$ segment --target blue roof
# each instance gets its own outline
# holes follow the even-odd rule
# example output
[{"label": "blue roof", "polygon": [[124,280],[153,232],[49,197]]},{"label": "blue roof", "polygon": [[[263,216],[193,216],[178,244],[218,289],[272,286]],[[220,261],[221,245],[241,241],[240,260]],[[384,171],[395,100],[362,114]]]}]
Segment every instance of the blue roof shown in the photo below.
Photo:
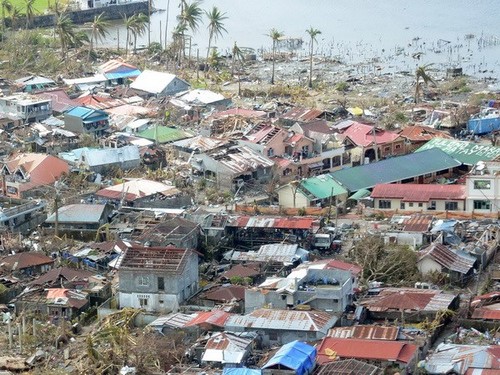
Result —
[{"label": "blue roof", "polygon": [[225,367],[222,374],[225,375],[261,375],[262,373],[261,369],[252,369],[244,367]]},{"label": "blue roof", "polygon": [[65,112],[66,114],[84,119],[88,118],[89,116],[93,116],[91,121],[95,121],[101,119],[107,119],[108,117],[107,113],[103,111],[86,107],[82,106],[77,106]]},{"label": "blue roof", "polygon": [[134,69],[136,70],[121,71],[107,72],[104,74],[106,78],[110,80],[115,79],[134,77],[135,77],[139,76],[141,72],[139,69]]},{"label": "blue roof", "polygon": [[294,370],[297,375],[303,375],[312,372],[315,365],[315,361],[317,352],[315,347],[309,345],[296,340],[281,347],[276,353],[263,367],[263,369],[279,366]]}]

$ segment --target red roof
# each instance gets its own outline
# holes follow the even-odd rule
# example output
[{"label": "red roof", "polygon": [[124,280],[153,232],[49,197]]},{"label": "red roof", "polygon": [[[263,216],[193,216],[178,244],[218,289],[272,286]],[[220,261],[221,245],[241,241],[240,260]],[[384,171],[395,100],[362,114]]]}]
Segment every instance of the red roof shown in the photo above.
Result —
[{"label": "red roof", "polygon": [[237,285],[231,285],[229,286],[220,286],[210,290],[206,293],[205,293],[203,297],[204,299],[219,302],[230,302],[234,300],[239,301],[244,300],[245,296],[245,287]]},{"label": "red roof", "polygon": [[251,277],[258,276],[261,272],[257,269],[239,264],[237,264],[227,271],[222,275],[224,278],[229,279],[232,277],[236,276],[243,277]]},{"label": "red roof", "polygon": [[54,260],[42,253],[32,252],[23,252],[8,256],[0,259],[0,266],[13,271],[17,270],[21,270],[26,268],[48,264],[53,264]]},{"label": "red roof", "polygon": [[[360,123],[354,122],[350,127],[343,132],[343,136],[348,137],[355,145],[365,147],[373,144],[374,140],[373,131],[373,126]],[[397,139],[399,135],[379,128],[375,128],[375,139],[377,144],[379,145],[392,142]]]},{"label": "red roof", "polygon": [[297,107],[295,107],[290,110],[283,115],[282,118],[290,120],[303,121],[310,121],[316,119],[321,116],[324,112],[323,110],[317,109],[308,109]]},{"label": "red roof", "polygon": [[415,214],[409,218],[404,221],[403,226],[403,231],[414,232],[426,232],[429,230],[433,220],[433,215]]},{"label": "red roof", "polygon": [[434,138],[446,138],[450,139],[451,138],[447,133],[431,128],[427,126],[417,125],[409,126],[402,130],[399,135],[411,141],[416,142],[423,142],[428,141]]},{"label": "red roof", "polygon": [[219,327],[224,327],[226,321],[232,314],[226,312],[222,310],[212,310],[214,311],[202,312],[198,313],[196,317],[185,325],[186,327],[204,324],[208,324]]},{"label": "red roof", "polygon": [[342,270],[349,271],[354,275],[358,275],[362,272],[362,268],[359,266],[354,264],[341,261],[336,259],[331,259],[333,260],[329,260],[325,268],[326,269],[338,269]]},{"label": "red roof", "polygon": [[309,217],[274,217],[252,216],[238,216],[231,221],[228,225],[229,227],[252,228],[264,228],[289,229],[304,229],[311,230],[316,219]]},{"label": "red roof", "polygon": [[400,199],[405,202],[428,202],[431,200],[465,200],[466,198],[465,185],[451,185],[429,184],[376,184],[372,192],[371,198],[388,199]]},{"label": "red roof", "polygon": [[71,99],[63,89],[57,89],[53,90],[40,92],[34,95],[43,99],[51,99],[52,103],[52,107],[55,112],[61,113],[67,110],[80,105],[77,101]]},{"label": "red roof", "polygon": [[500,308],[499,310],[484,308],[478,308],[473,311],[473,312],[471,316],[472,319],[491,320],[500,320]]},{"label": "red roof", "polygon": [[318,348],[318,352],[317,361],[320,365],[340,359],[350,358],[359,359],[399,362],[408,364],[414,357],[418,349],[416,345],[409,344],[398,341],[365,340],[361,339],[342,339],[329,337],[325,337]]}]

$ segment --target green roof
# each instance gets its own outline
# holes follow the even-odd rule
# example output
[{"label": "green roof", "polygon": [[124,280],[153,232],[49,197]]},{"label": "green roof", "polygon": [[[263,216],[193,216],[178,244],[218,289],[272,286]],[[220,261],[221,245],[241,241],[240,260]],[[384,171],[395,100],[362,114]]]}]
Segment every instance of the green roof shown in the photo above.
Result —
[{"label": "green roof", "polygon": [[439,149],[462,163],[466,165],[474,165],[480,161],[489,161],[494,159],[500,155],[500,147],[491,146],[483,144],[479,144],[471,142],[440,138],[434,138],[414,152],[419,152],[435,148]]},{"label": "green roof", "polygon": [[361,189],[359,190],[348,198],[348,199],[355,200],[360,200],[370,196],[371,195],[371,191],[367,189]]},{"label": "green roof", "polygon": [[172,142],[191,137],[191,135],[179,129],[163,126],[158,126],[156,127],[152,127],[143,131],[138,133],[137,136],[150,140],[159,142],[160,143],[167,143]]},{"label": "green roof", "polygon": [[362,189],[368,189],[373,187],[377,184],[398,182],[403,180],[460,166],[462,163],[453,158],[439,149],[433,148],[433,149],[417,153],[394,157],[377,162],[340,170],[331,173],[330,175],[346,189],[351,192],[355,192]]},{"label": "green roof", "polygon": [[299,188],[307,195],[312,195],[316,199],[324,199],[348,193],[342,186],[330,176],[326,174],[324,175],[313,177],[301,181]]}]

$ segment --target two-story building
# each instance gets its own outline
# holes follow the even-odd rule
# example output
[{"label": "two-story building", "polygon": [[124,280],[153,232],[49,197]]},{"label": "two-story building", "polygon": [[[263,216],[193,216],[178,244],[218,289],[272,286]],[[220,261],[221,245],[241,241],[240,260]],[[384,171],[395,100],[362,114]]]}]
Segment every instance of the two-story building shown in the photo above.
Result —
[{"label": "two-story building", "polygon": [[353,285],[351,272],[338,269],[319,269],[306,267],[292,271],[286,278],[273,277],[269,278],[257,288],[250,288],[245,291],[245,311],[250,312],[258,308],[269,306],[281,309],[294,309],[300,306],[307,306],[314,309],[338,313],[344,312],[347,306],[353,303]]},{"label": "two-story building", "polygon": [[467,201],[466,203],[467,211],[471,212],[486,213],[496,213],[500,212],[500,157],[498,157],[492,161],[479,162],[474,166],[471,172],[467,175],[466,182],[466,191]]},{"label": "two-story building", "polygon": [[127,248],[118,269],[119,280],[118,292],[120,308],[126,307],[141,308],[147,311],[177,311],[180,304],[187,300],[198,291],[198,253],[192,250],[169,247],[152,247],[132,246]]},{"label": "two-story building", "polygon": [[51,99],[46,99],[26,94],[19,95],[13,95],[0,98],[0,113],[11,118],[18,118],[26,123],[39,122],[46,119],[52,115],[52,103]]},{"label": "two-story building", "polygon": [[64,113],[64,121],[66,129],[73,132],[83,134],[89,134],[95,137],[102,136],[109,128],[109,117],[107,113],[103,111],[82,106],[78,106]]}]

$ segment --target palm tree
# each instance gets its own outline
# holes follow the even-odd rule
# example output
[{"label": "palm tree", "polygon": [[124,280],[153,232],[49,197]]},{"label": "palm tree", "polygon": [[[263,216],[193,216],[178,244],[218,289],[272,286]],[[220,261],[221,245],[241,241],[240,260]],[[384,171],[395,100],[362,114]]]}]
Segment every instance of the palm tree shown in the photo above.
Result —
[{"label": "palm tree", "polygon": [[419,100],[419,98],[421,94],[421,87],[422,83],[426,86],[430,83],[434,85],[436,84],[433,78],[428,73],[430,69],[429,68],[434,64],[425,64],[427,65],[418,66],[415,72],[415,99],[414,97],[415,104],[417,104]]},{"label": "palm tree", "polygon": [[133,16],[131,16],[135,19],[133,21],[132,34],[134,38],[134,55],[136,52],[136,47],[137,37],[143,35],[146,31],[148,26],[149,18],[148,16],[142,13],[140,13]]},{"label": "palm tree", "polygon": [[[187,3],[185,0],[181,0],[181,12],[178,17],[179,24],[189,29],[194,33],[198,30],[199,25],[202,21],[202,16],[203,12],[200,6],[202,1],[196,0],[191,3]],[[182,35],[182,41],[183,49],[182,55],[185,56],[185,43],[186,45],[185,31]]]},{"label": "palm tree", "polygon": [[26,29],[28,29],[30,25],[31,21],[36,13],[39,12],[35,9],[34,5],[36,0],[25,0],[25,7],[26,25]]},{"label": "palm tree", "polygon": [[21,9],[18,7],[16,6],[15,5],[10,13],[11,25],[11,29],[14,30],[17,28],[17,21],[21,16]]},{"label": "palm tree", "polygon": [[59,36],[61,47],[61,56],[64,61],[67,51],[69,47],[75,38],[75,27],[72,21],[66,13],[57,18],[56,27],[56,32]]},{"label": "palm tree", "polygon": [[94,46],[94,41],[96,47],[97,45],[98,39],[102,39],[109,34],[108,29],[110,25],[105,16],[103,12],[94,17],[94,21],[91,25],[90,42],[89,55],[89,59]]},{"label": "palm tree", "polygon": [[183,38],[187,30],[187,26],[179,23],[175,27],[172,32],[173,46],[174,51],[177,51],[177,64],[180,64],[184,47],[183,40]]},{"label": "palm tree", "polygon": [[314,47],[314,43],[316,40],[317,35],[321,34],[321,31],[312,27],[311,27],[305,31],[310,35],[310,61],[309,78],[309,82],[308,86],[312,89],[312,77],[313,59]]},{"label": "palm tree", "polygon": [[210,51],[212,40],[216,41],[219,36],[222,36],[223,32],[227,32],[223,24],[223,21],[228,18],[224,15],[227,13],[221,13],[219,9],[215,6],[209,11],[204,11],[208,19],[208,26],[209,36],[207,54],[207,63],[205,68],[208,72],[209,67],[208,60],[210,53]]},{"label": "palm tree", "polygon": [[272,75],[270,83],[274,85],[275,71],[275,57],[276,47],[278,40],[284,36],[284,33],[277,30],[278,29],[272,28],[269,33],[268,36],[272,39],[273,43],[272,48]]},{"label": "palm tree", "polygon": [[235,41],[232,51],[232,75],[234,71],[235,62],[238,61],[240,62],[240,65],[238,69],[238,96],[241,96],[241,80],[240,73],[243,67],[244,55],[242,50],[238,47],[236,42]]},{"label": "palm tree", "polygon": [[[5,13],[11,13],[13,9],[13,6],[10,0],[1,0],[2,21],[2,34],[4,33],[6,28],[5,21]],[[2,37],[3,39],[3,34]]]}]

